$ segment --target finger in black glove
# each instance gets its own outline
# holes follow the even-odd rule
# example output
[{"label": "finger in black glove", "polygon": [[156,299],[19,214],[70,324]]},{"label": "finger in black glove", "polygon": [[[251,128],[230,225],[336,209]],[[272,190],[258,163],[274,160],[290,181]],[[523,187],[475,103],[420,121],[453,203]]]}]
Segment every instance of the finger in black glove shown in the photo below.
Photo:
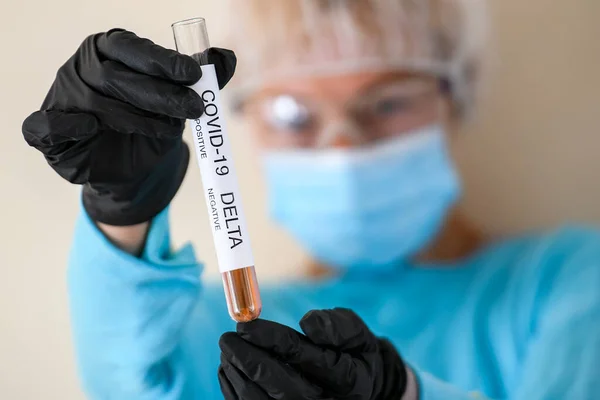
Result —
[{"label": "finger in black glove", "polygon": [[227,333],[221,337],[222,361],[220,375],[221,386],[230,393],[235,390],[239,398],[255,398],[251,397],[239,397],[241,393],[250,390],[254,393],[261,389],[271,398],[321,399],[325,398],[366,400],[375,399],[400,399],[406,390],[407,372],[401,357],[389,341],[376,337],[356,314],[349,309],[339,309],[311,311],[302,318],[300,324],[305,335],[283,325],[265,320],[258,320],[238,325],[237,334]]},{"label": "finger in black glove", "polygon": [[[84,185],[83,202],[88,213],[94,220],[113,225],[131,225],[147,221],[164,209],[175,195],[184,177],[189,159],[189,151],[181,137],[186,119],[198,118],[202,114],[204,106],[199,96],[186,86],[198,81],[202,74],[198,61],[193,58],[159,46],[130,32],[120,29],[88,36],[70,59],[59,69],[54,82],[39,111],[34,112],[24,121],[22,130],[25,140],[43,154],[51,167],[61,176],[72,183]],[[195,58],[215,64],[220,85],[224,86],[234,73],[236,61],[232,51],[213,48]]]},{"label": "finger in black glove", "polygon": [[301,373],[278,359],[268,352],[247,342],[236,333],[230,332],[223,335],[220,340],[220,346],[222,351],[221,364],[221,373],[228,378],[239,399],[252,399],[260,393],[267,397],[257,397],[255,398],[294,399],[325,399],[323,390],[303,377]]}]

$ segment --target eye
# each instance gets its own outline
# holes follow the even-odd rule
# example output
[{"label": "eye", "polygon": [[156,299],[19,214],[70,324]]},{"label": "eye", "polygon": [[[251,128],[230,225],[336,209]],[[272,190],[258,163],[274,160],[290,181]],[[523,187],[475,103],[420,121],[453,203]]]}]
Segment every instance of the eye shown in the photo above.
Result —
[{"label": "eye", "polygon": [[405,98],[399,97],[387,97],[389,98],[384,98],[376,102],[373,109],[374,113],[380,116],[386,117],[387,116],[392,116],[398,113],[403,112],[409,109],[411,105],[409,100]]},{"label": "eye", "polygon": [[310,127],[312,120],[310,112],[307,106],[292,96],[286,95],[282,95],[274,98],[267,102],[267,106],[265,111],[267,120],[272,124],[274,128],[281,130],[294,131],[301,131]]}]

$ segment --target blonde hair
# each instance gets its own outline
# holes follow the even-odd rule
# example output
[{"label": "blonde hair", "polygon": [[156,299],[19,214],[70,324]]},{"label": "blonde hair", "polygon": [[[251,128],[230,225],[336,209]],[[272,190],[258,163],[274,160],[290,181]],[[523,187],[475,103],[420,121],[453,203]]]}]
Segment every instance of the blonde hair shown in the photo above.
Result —
[{"label": "blonde hair", "polygon": [[400,69],[434,73],[447,81],[456,108],[462,112],[469,112],[473,107],[481,77],[487,33],[486,26],[485,0],[229,0],[231,20],[230,46],[239,57],[238,70],[232,84],[239,94],[248,93],[267,80],[287,79],[302,75],[337,74],[347,71]]}]

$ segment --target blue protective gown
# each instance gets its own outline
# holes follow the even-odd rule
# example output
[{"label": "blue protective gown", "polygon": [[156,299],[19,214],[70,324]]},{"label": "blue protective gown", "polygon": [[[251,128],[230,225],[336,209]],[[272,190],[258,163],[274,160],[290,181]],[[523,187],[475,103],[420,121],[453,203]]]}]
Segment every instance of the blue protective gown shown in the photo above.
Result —
[{"label": "blue protective gown", "polygon": [[[600,399],[600,236],[596,231],[579,228],[566,228],[551,233],[514,239],[491,246],[465,261],[452,265],[407,266],[392,275],[337,278],[319,283],[303,283],[272,286],[262,285],[263,317],[297,328],[299,320],[307,310],[340,306],[352,309],[362,316],[375,333],[389,338],[416,373],[419,382],[421,400],[461,400],[481,398],[527,400],[567,399],[577,400]],[[93,399],[140,400],[221,399],[217,376],[219,357],[218,339],[224,331],[236,329],[228,314],[221,285],[202,285],[200,279],[202,268],[189,245],[175,252],[170,247],[167,210],[154,219],[143,256],[136,258],[114,248],[83,212],[77,223],[68,276],[74,336],[80,373],[86,393]]]}]

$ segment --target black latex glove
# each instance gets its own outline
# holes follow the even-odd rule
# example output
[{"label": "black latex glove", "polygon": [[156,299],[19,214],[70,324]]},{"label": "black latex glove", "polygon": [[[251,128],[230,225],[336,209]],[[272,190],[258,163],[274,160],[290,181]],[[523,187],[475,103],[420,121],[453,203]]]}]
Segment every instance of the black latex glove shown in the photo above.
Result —
[{"label": "black latex glove", "polygon": [[199,96],[186,86],[198,81],[202,74],[198,60],[215,64],[221,89],[229,80],[235,71],[236,59],[232,51],[213,48],[194,58],[161,47],[128,31],[116,29],[89,36],[70,59],[61,67],[40,111],[35,112],[24,121],[23,134],[27,143],[41,151],[49,164],[60,176],[73,183],[83,185],[83,203],[91,219],[113,225],[131,225],[148,221],[166,207],[175,195],[184,177],[189,162],[189,149],[181,139],[186,119],[194,119],[202,115],[204,105]]},{"label": "black latex glove", "polygon": [[376,337],[352,310],[337,308],[330,310],[309,311],[300,322],[304,335],[286,326],[264,320],[259,320],[237,325],[237,333],[225,333],[220,339],[221,355],[221,365],[219,369],[219,379],[222,391],[227,400],[306,399],[388,400],[400,400],[407,387],[407,372],[401,357],[389,341]]}]

